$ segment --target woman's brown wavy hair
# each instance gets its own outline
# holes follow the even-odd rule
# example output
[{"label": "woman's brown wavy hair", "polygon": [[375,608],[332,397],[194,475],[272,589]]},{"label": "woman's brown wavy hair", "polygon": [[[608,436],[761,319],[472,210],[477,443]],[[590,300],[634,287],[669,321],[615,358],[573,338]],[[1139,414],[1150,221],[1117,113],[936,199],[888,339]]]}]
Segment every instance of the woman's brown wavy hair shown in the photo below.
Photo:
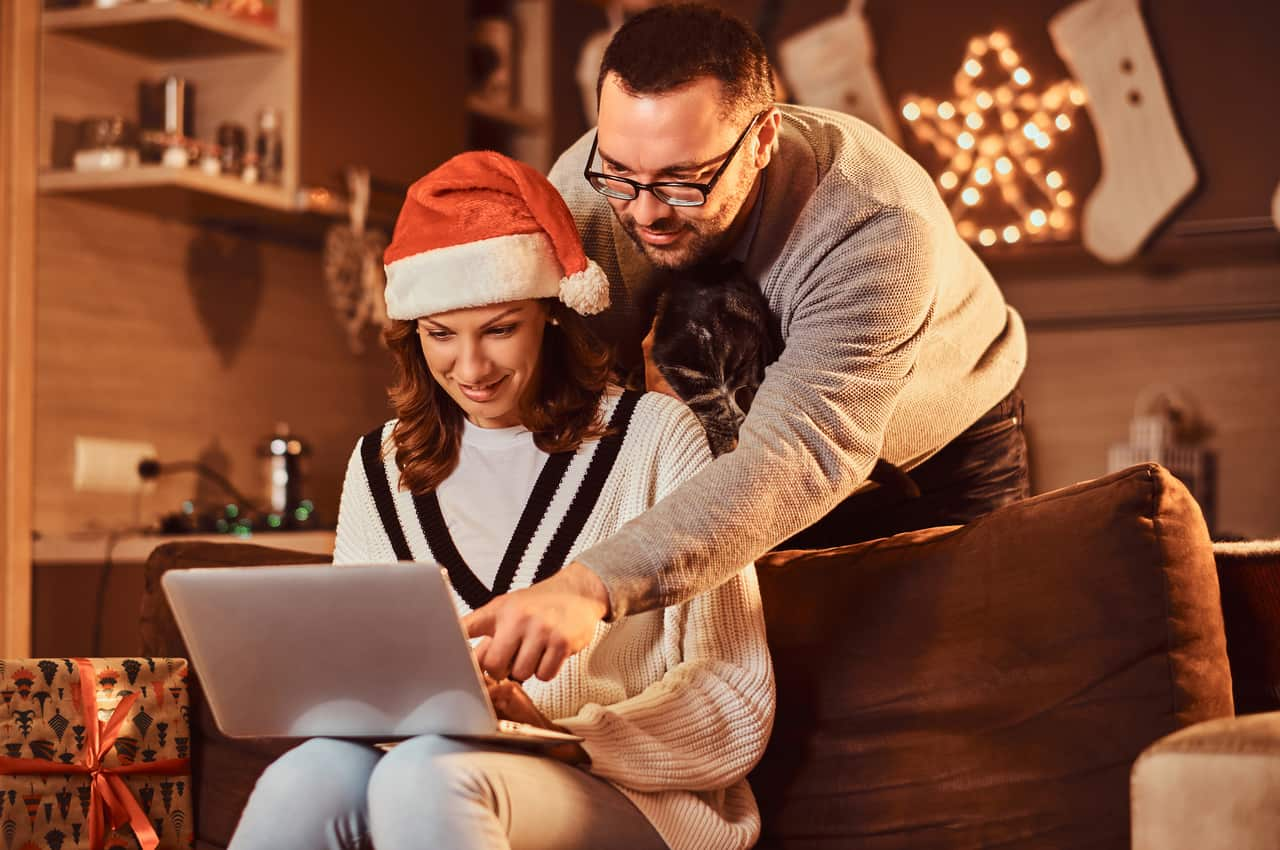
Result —
[{"label": "woman's brown wavy hair", "polygon": [[[519,402],[520,423],[532,433],[536,446],[547,453],[575,451],[583,442],[603,436],[607,432],[599,411],[599,402],[609,380],[609,352],[590,330],[580,316],[555,299],[543,299],[556,323],[545,328],[537,380]],[[429,372],[420,344],[416,320],[395,320],[383,333],[396,365],[396,377],[388,393],[398,418],[392,433],[401,486],[417,495],[435,489],[457,467],[465,414]]]}]

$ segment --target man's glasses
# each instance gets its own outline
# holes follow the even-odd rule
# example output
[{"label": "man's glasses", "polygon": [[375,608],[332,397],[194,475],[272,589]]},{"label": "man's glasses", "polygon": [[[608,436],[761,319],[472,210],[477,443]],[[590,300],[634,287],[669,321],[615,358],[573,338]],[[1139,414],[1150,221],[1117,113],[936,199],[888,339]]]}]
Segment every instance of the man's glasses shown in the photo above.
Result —
[{"label": "man's glasses", "polygon": [[721,165],[706,183],[678,181],[667,181],[643,183],[623,177],[603,173],[590,169],[597,151],[598,133],[593,140],[583,175],[594,190],[607,197],[626,201],[635,200],[641,191],[649,191],[659,200],[671,206],[686,207],[702,206],[706,203],[707,197],[734,158],[738,150],[764,113],[755,116],[726,154]]}]

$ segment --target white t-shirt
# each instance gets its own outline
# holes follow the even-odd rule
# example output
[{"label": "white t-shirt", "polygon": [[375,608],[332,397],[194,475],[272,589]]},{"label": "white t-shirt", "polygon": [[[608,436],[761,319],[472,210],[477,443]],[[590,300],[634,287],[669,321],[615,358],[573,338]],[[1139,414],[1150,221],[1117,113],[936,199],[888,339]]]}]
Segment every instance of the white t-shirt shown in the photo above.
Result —
[{"label": "white t-shirt", "polygon": [[436,490],[445,523],[459,553],[476,576],[488,589],[492,587],[505,551],[548,455],[536,447],[531,433],[522,426],[503,428],[483,428],[465,420],[458,467]]}]

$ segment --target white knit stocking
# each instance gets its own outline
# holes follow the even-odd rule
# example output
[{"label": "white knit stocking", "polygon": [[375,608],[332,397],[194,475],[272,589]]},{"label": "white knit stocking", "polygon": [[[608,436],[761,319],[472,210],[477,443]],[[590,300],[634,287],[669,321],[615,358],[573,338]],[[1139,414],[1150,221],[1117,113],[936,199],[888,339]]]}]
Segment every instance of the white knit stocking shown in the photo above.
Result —
[{"label": "white knit stocking", "polygon": [[1132,257],[1151,233],[1193,189],[1197,181],[1196,168],[1180,136],[1139,8],[1139,0],[1081,0],[1053,16],[1048,28],[1058,53],[1087,92],[1087,106],[1096,132],[1102,160],[1102,177],[1084,207],[1082,237],[1087,250],[1106,262],[1119,263]]}]

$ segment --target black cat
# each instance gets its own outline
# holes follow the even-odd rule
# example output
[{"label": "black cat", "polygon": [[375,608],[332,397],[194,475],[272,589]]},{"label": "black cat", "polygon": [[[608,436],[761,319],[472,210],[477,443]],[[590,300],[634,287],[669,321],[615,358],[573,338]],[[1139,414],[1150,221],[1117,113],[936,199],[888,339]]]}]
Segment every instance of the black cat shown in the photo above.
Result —
[{"label": "black cat", "polygon": [[777,359],[782,347],[780,335],[764,295],[757,286],[745,277],[738,264],[725,264],[673,277],[658,298],[653,329],[651,360],[674,391],[690,407],[704,428],[714,457],[736,448],[738,431],[768,365]]},{"label": "black cat", "polygon": [[[775,361],[783,349],[780,331],[762,291],[743,274],[740,264],[727,263],[672,276],[657,298],[650,359],[675,393],[689,406],[704,428],[712,454],[717,457],[736,448],[739,428],[764,377],[766,367]],[[903,470],[879,458],[868,478],[912,498],[921,495],[917,485]]]}]

